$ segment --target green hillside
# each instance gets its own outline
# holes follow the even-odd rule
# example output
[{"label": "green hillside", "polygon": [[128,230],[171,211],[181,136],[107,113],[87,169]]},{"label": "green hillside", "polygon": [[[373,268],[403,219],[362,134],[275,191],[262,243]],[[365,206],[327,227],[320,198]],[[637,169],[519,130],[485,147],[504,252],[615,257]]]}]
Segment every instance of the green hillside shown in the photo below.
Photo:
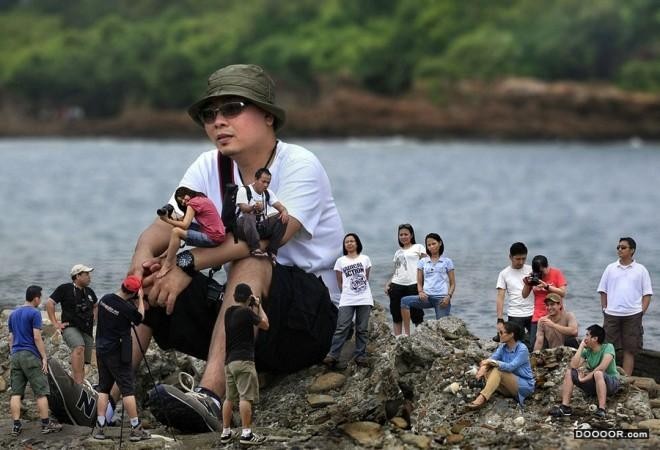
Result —
[{"label": "green hillside", "polygon": [[203,91],[206,76],[221,65],[240,62],[253,62],[263,65],[279,82],[290,89],[313,94],[320,80],[343,80],[376,94],[401,95],[416,87],[430,89],[454,80],[473,79],[489,80],[505,76],[525,76],[548,80],[606,81],[631,90],[660,92],[660,1],[654,0],[302,0],[3,0],[0,5],[0,96],[31,109],[69,105],[81,105],[89,117],[112,116],[127,106],[182,109]]}]

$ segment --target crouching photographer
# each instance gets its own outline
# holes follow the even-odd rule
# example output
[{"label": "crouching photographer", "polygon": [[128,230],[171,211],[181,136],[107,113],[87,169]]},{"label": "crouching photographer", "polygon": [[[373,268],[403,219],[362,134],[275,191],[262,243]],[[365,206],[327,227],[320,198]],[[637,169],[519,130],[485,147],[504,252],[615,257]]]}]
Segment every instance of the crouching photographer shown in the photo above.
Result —
[{"label": "crouching photographer", "polygon": [[143,298],[141,280],[135,276],[128,276],[123,282],[119,290],[115,293],[103,296],[99,302],[97,331],[96,336],[96,347],[99,376],[97,411],[97,422],[92,432],[94,439],[105,440],[106,411],[112,386],[116,382],[123,398],[123,405],[129,415],[131,426],[129,440],[138,441],[151,438],[150,433],[143,429],[138,417],[135,396],[135,384],[131,362],[132,354],[131,327],[142,322],[145,310]]}]

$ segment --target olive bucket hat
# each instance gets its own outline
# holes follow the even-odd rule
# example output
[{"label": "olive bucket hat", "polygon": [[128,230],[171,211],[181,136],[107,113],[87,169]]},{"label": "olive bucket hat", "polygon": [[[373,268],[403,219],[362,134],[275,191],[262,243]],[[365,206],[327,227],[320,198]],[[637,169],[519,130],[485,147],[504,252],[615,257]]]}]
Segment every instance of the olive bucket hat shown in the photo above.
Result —
[{"label": "olive bucket hat", "polygon": [[200,126],[204,126],[199,116],[201,109],[212,99],[223,96],[236,96],[244,98],[265,111],[271,113],[275,118],[274,127],[276,131],[284,125],[286,117],[285,110],[275,104],[275,94],[273,81],[260,66],[238,64],[227,66],[216,71],[208,79],[208,86],[204,96],[188,108],[188,114]]}]

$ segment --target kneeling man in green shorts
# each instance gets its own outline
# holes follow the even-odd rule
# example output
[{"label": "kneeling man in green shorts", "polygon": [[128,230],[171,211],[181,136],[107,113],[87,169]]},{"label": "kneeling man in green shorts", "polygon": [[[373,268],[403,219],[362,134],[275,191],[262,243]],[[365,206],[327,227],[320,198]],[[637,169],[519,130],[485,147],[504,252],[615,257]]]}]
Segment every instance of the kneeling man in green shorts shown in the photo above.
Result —
[{"label": "kneeling man in green shorts", "polygon": [[234,296],[237,305],[229,307],[225,314],[226,355],[225,364],[226,386],[226,399],[223,404],[222,412],[223,418],[223,429],[220,442],[224,444],[232,441],[231,422],[234,401],[239,401],[239,410],[243,429],[240,439],[240,443],[246,445],[257,445],[265,442],[265,437],[257,435],[251,431],[252,409],[252,403],[258,400],[259,392],[259,384],[254,362],[255,347],[254,342],[254,325],[263,330],[268,330],[269,326],[268,319],[261,305],[260,299],[254,296],[251,289],[247,284],[241,283],[236,286]]},{"label": "kneeling man in green shorts", "polygon": [[12,435],[17,436],[22,432],[22,425],[20,421],[21,403],[28,381],[35,396],[39,415],[41,419],[41,430],[43,434],[59,431],[62,429],[62,425],[50,421],[48,411],[48,401],[49,387],[46,373],[48,369],[45,346],[41,335],[42,319],[38,308],[41,302],[42,288],[33,284],[26,289],[26,303],[12,312],[8,319],[9,339],[11,350],[10,362],[11,366],[11,393],[10,406],[13,422]]}]

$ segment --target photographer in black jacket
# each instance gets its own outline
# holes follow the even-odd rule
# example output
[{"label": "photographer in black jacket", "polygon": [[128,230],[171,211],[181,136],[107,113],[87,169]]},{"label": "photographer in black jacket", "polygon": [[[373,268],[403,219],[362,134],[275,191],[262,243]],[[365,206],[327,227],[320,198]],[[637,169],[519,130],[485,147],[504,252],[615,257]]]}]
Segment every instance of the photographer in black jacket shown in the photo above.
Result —
[{"label": "photographer in black jacket", "polygon": [[132,355],[131,326],[140,324],[143,318],[145,310],[141,286],[141,280],[135,276],[128,276],[123,282],[120,289],[116,293],[103,296],[99,302],[97,331],[96,336],[96,345],[99,380],[97,410],[97,422],[92,433],[94,438],[100,440],[105,439],[104,429],[106,422],[105,414],[112,386],[116,382],[122,395],[124,407],[128,413],[131,424],[131,429],[129,438],[132,442],[151,438],[150,433],[143,429],[138,417],[134,392],[135,388],[134,377],[131,363]]}]

